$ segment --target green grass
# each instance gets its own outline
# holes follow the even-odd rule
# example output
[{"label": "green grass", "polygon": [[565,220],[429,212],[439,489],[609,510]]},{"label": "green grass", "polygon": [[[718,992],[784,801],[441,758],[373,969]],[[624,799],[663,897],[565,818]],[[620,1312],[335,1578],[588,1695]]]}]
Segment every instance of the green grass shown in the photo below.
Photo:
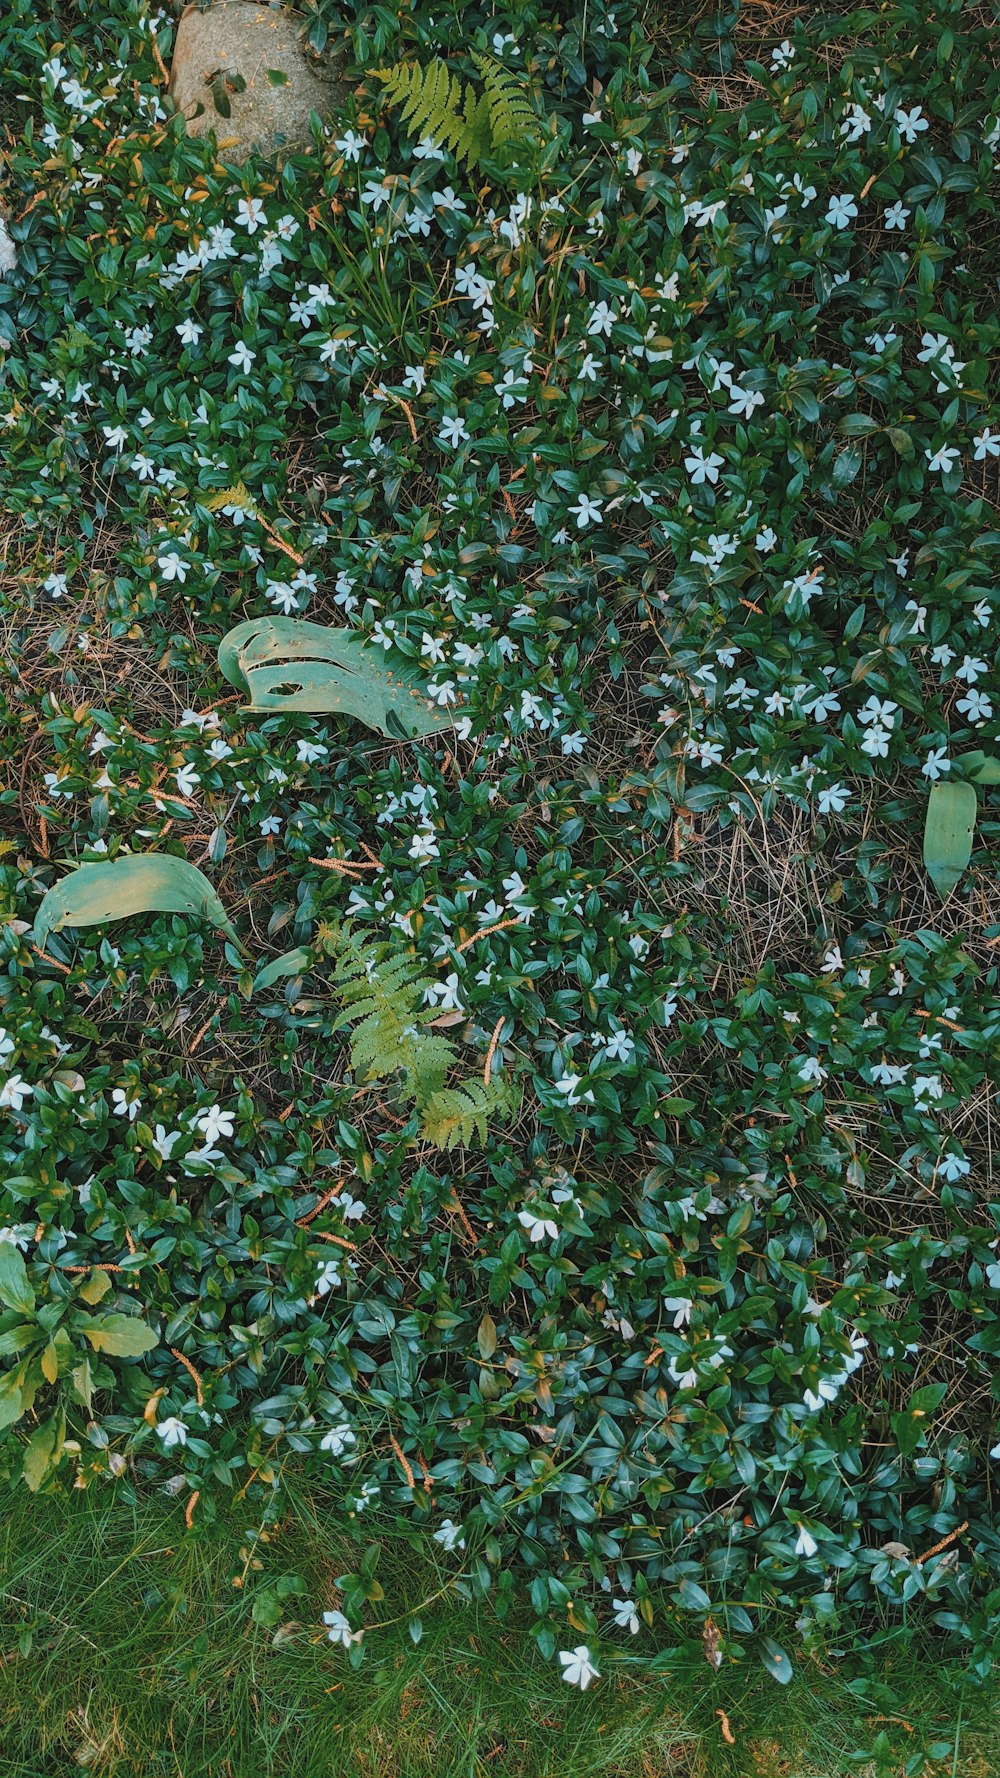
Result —
[{"label": "green grass", "polygon": [[[31,1502],[19,1492],[4,1499],[0,1549],[0,1773],[3,1778],[41,1778],[81,1770],[100,1778],[340,1778],[673,1778],[833,1778],[842,1773],[985,1778],[1000,1767],[1000,1729],[989,1727],[989,1697],[968,1688],[960,1672],[895,1639],[880,1649],[871,1677],[862,1658],[806,1662],[788,1689],[779,1688],[757,1667],[714,1674],[700,1655],[685,1654],[653,1673],[623,1644],[623,1664],[584,1695],[570,1691],[534,1652],[522,1621],[499,1622],[490,1609],[439,1597],[422,1609],[423,1638],[414,1646],[404,1621],[370,1633],[359,1669],[324,1640],[318,1614],[339,1601],[334,1579],[350,1562],[344,1540],[312,1515],[324,1509],[317,1497],[256,1544],[245,1541],[252,1521],[234,1505],[227,1520],[185,1529],[183,1507],[159,1499],[132,1505],[110,1493]],[[449,1571],[420,1570],[388,1541],[380,1570],[382,1619],[405,1619],[420,1599],[440,1593]],[[719,1711],[725,1711],[734,1745],[725,1744]]]}]

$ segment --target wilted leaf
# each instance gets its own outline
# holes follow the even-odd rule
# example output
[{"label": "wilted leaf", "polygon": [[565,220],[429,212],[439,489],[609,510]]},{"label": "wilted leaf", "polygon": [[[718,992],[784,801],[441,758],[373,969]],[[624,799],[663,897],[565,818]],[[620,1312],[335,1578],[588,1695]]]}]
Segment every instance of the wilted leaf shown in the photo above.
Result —
[{"label": "wilted leaf", "polygon": [[329,628],[303,620],[264,617],[239,624],[222,639],[218,653],[219,667],[230,683],[250,693],[250,708],[270,711],[339,712],[354,716],[384,735],[405,740],[452,727],[453,717],[430,702],[425,678],[408,665],[388,667],[371,643],[345,628]]},{"label": "wilted leaf", "polygon": [[37,914],[34,928],[35,944],[43,950],[49,934],[67,927],[88,926],[151,911],[188,913],[209,921],[238,944],[238,938],[213,887],[197,867],[180,857],[152,852],[125,856],[111,861],[82,864],[46,893]]},{"label": "wilted leaf", "polygon": [[971,857],[977,809],[977,799],[974,785],[968,782],[934,783],[930,792],[924,834],[923,858],[926,869],[942,899],[946,899],[958,883]]}]

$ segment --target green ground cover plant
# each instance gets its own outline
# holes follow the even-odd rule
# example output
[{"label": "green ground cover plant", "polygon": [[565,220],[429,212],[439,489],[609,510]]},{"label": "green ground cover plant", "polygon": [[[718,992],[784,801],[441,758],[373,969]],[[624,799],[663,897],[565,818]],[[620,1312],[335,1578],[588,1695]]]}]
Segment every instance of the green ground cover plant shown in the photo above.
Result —
[{"label": "green ground cover plant", "polygon": [[[211,138],[188,139],[166,93],[174,14],[139,0],[8,0],[0,23],[3,195],[17,261],[0,284],[1,575],[0,1464],[18,1488],[175,1499],[177,1520],[207,1530],[235,1492],[254,1525],[280,1514],[292,1474],[321,1489],[348,1545],[330,1634],[348,1671],[380,1613],[376,1524],[443,1566],[455,1599],[521,1623],[561,1691],[604,1687],[693,1637],[721,1670],[749,1665],[780,1682],[888,1622],[933,1634],[974,1680],[989,1676],[1000,1615],[1000,1536],[995,1525],[1000,1207],[993,1167],[999,1005],[995,787],[998,488],[996,193],[1000,108],[995,7],[901,0],[876,8],[705,7],[681,23],[634,5],[316,6],[304,33],[351,74],[354,100],[298,152],[236,165]],[[277,616],[342,630],[448,718],[418,735],[373,732],[353,711],[250,708],[216,657],[234,626]],[[469,170],[389,103],[379,71],[438,58],[474,85],[491,57],[525,96],[538,132]],[[194,911],[137,910],[111,926],[36,926],[41,902],[72,868],[157,852],[204,875],[239,943]],[[401,1065],[366,1047],[335,973],[348,932],[371,969],[394,969]],[[930,789],[977,784],[970,857],[939,894],[920,857]],[[415,1055],[436,1038],[452,1069],[418,1092]]]}]

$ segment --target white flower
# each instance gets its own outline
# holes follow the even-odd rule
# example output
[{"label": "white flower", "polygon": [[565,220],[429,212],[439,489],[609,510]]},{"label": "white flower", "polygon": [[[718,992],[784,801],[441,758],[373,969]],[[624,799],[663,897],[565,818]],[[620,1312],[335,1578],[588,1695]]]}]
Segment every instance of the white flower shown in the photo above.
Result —
[{"label": "white flower", "polygon": [[955,447],[942,445],[935,452],[925,449],[929,469],[944,474],[949,473],[960,460],[960,451]]},{"label": "white flower", "polygon": [[189,317],[176,325],[175,330],[179,336],[183,345],[192,346],[197,344],[204,330],[205,329]]},{"label": "white flower", "polygon": [[238,341],[233,351],[228,357],[228,362],[245,373],[249,371],[256,358],[256,354],[248,346],[244,341]]},{"label": "white flower", "polygon": [[10,1036],[6,1028],[0,1026],[0,1064],[5,1063],[13,1053],[15,1048],[14,1040]]},{"label": "white flower", "polygon": [[840,230],[846,229],[852,220],[860,214],[853,194],[845,193],[830,198],[829,207],[824,218],[825,222]]},{"label": "white flower", "polygon": [[790,64],[794,56],[794,49],[789,40],[785,40],[771,52],[771,66],[773,70],[777,71],[786,67]]},{"label": "white flower", "polygon": [[162,1440],[166,1449],[185,1445],[188,1438],[188,1429],[183,1421],[176,1417],[168,1417],[157,1424],[156,1429],[157,1436]]},{"label": "white flower", "polygon": [[234,1133],[234,1113],[224,1110],[216,1103],[198,1117],[195,1126],[205,1139],[206,1144],[212,1144],[221,1137],[231,1138]]},{"label": "white flower", "polygon": [[460,443],[468,440],[470,436],[464,420],[460,415],[445,415],[440,424],[440,435],[439,442],[454,449]]},{"label": "white flower", "polygon": [[9,1076],[0,1089],[0,1107],[7,1108],[17,1111],[21,1110],[24,1098],[33,1094],[34,1087],[25,1082],[18,1072]]},{"label": "white flower", "polygon": [[979,722],[991,720],[993,715],[993,707],[990,699],[987,694],[973,688],[968,691],[957,703],[956,708],[968,717],[969,721],[974,724]]},{"label": "white flower", "polygon": [[184,584],[188,575],[190,564],[184,561],[176,551],[170,551],[158,556],[157,564],[165,580],[169,582],[176,581],[180,584]]},{"label": "white flower", "polygon": [[600,522],[602,510],[602,501],[581,493],[578,497],[577,503],[569,508],[569,514],[575,517],[578,529],[582,529],[592,522]]},{"label": "white flower", "polygon": [[572,1073],[565,1076],[556,1082],[556,1090],[566,1095],[566,1103],[568,1107],[574,1107],[582,1103],[594,1103],[593,1093],[588,1089],[581,1094],[576,1091],[581,1084],[583,1078],[577,1074]]},{"label": "white flower", "polygon": [[602,300],[592,307],[586,331],[589,336],[605,335],[610,336],[613,324],[618,320],[618,311]]},{"label": "white flower", "polygon": [[163,1124],[157,1123],[155,1129],[153,1147],[163,1160],[169,1161],[173,1148],[181,1137],[181,1131],[177,1130],[168,1132]]},{"label": "white flower", "polygon": [[975,436],[973,441],[975,446],[974,461],[984,461],[988,456],[993,457],[1000,456],[1000,433],[994,433],[987,426],[981,433]]},{"label": "white flower", "polygon": [[356,1444],[356,1437],[349,1423],[345,1422],[331,1427],[323,1436],[320,1441],[320,1449],[329,1452],[334,1458],[339,1457],[348,1449]]},{"label": "white flower", "polygon": [[599,1671],[592,1661],[589,1646],[580,1645],[571,1651],[560,1651],[558,1655],[559,1662],[563,1669],[562,1677],[568,1684],[576,1686],[585,1691],[593,1679],[600,1676]]},{"label": "white flower", "polygon": [[616,1627],[620,1629],[628,1629],[632,1635],[638,1634],[640,1627],[640,1622],[635,1603],[629,1599],[612,1599],[612,1607]]},{"label": "white flower", "polygon": [[898,109],[894,115],[894,122],[902,137],[909,145],[916,142],[918,133],[925,132],[929,129],[929,122],[923,115],[920,107],[916,106],[910,110]]},{"label": "white flower", "polygon": [[321,744],[313,743],[303,739],[297,743],[296,752],[297,761],[302,764],[313,764],[327,757],[329,749]]},{"label": "white flower", "polygon": [[738,385],[733,385],[730,391],[731,397],[728,412],[741,417],[750,417],[757,406],[763,405],[765,398],[762,392],[753,390],[747,390]]},{"label": "white flower", "polygon": [[121,1088],[115,1088],[112,1093],[112,1102],[114,1115],[127,1117],[130,1122],[134,1122],[141,1108],[141,1100],[137,1097],[130,1098],[126,1091]]},{"label": "white flower", "polygon": [[546,1239],[556,1240],[560,1231],[556,1222],[525,1208],[518,1213],[518,1220],[525,1229],[532,1243],[539,1243]]},{"label": "white flower", "polygon": [[316,1281],[313,1292],[313,1297],[319,1297],[329,1293],[332,1288],[340,1286],[342,1282],[341,1266],[338,1260],[332,1259],[323,1263]]},{"label": "white flower", "polygon": [[175,780],[179,795],[184,798],[188,798],[192,796],[197,785],[201,782],[199,774],[189,765],[184,765],[177,771]]},{"label": "white flower", "polygon": [[950,762],[946,756],[947,750],[945,746],[939,749],[931,749],[924,764],[921,769],[923,775],[927,776],[930,780],[935,781],[943,774],[950,770]]},{"label": "white flower", "polygon": [[794,1549],[796,1555],[810,1558],[817,1553],[818,1546],[816,1541],[804,1525],[799,1524],[798,1533]]},{"label": "white flower", "polygon": [[690,475],[694,485],[700,485],[706,481],[714,485],[718,482],[720,469],[725,465],[725,459],[714,452],[706,457],[700,445],[696,444],[690,447],[690,454],[684,458],[684,466]]},{"label": "white flower", "polygon": [[361,1641],[364,1630],[352,1631],[347,1617],[337,1609],[322,1613],[322,1622],[328,1626],[328,1639],[331,1643],[338,1644],[346,1648]]},{"label": "white flower", "polygon": [[433,1535],[435,1541],[439,1542],[447,1552],[465,1549],[467,1540],[461,1535],[461,1528],[455,1525],[449,1517],[443,1521],[441,1527]]},{"label": "white flower", "polygon": [[236,221],[237,225],[245,228],[250,235],[254,234],[259,226],[265,219],[265,208],[262,200],[255,198],[243,198],[238,202]]},{"label": "white flower", "polygon": [[336,139],[335,145],[339,152],[343,154],[347,161],[356,163],[367,146],[366,138],[355,131],[348,129],[343,137]]},{"label": "white flower", "polygon": [[910,210],[903,205],[901,201],[896,201],[893,205],[885,208],[883,226],[886,231],[891,231],[895,229],[904,230],[911,214]]}]

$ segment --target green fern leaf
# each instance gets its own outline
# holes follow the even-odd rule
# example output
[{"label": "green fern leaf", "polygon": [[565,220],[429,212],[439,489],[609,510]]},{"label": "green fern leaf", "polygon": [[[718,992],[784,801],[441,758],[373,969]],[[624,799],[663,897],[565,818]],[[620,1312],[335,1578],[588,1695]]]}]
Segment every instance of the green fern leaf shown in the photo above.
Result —
[{"label": "green fern leaf", "polygon": [[528,139],[537,133],[536,117],[516,76],[493,57],[480,53],[473,53],[473,61],[484,82],[492,141],[494,148],[507,143]]},{"label": "green fern leaf", "polygon": [[429,135],[442,147],[452,150],[457,158],[473,168],[494,148],[537,137],[537,121],[527,97],[516,76],[490,55],[474,54],[473,60],[485,86],[479,95],[471,83],[465,86],[440,57],[423,67],[405,63],[374,74],[384,85],[386,104],[401,107],[402,120],[414,135]]}]

